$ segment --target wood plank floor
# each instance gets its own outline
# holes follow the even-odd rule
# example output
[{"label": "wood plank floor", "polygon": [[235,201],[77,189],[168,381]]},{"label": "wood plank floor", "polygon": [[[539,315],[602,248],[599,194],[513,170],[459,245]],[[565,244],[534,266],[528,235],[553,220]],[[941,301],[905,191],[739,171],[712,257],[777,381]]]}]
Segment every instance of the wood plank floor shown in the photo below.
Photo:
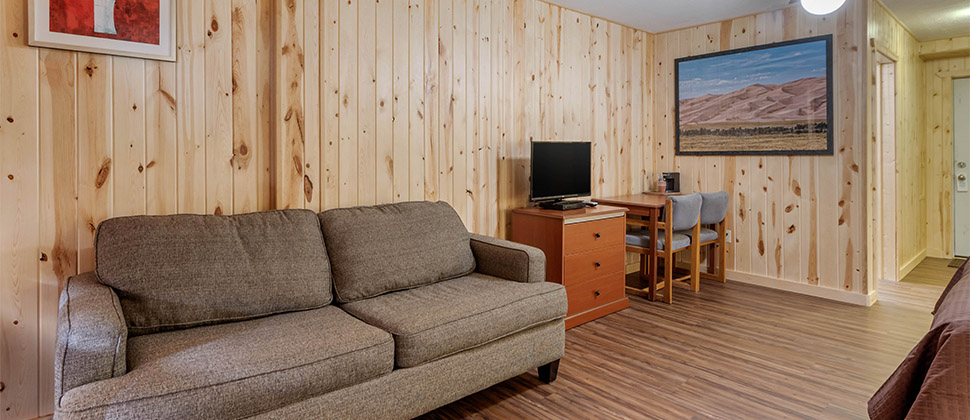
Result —
[{"label": "wood plank floor", "polygon": [[867,308],[733,282],[725,284],[705,281],[699,294],[676,289],[674,304],[653,303],[631,295],[631,308],[568,331],[565,356],[556,382],[547,386],[538,381],[532,371],[424,415],[426,419],[474,418],[479,419],[646,418],[669,419],[696,418],[802,418],[865,419],[867,400],[929,328],[933,304],[955,269],[945,267],[948,260],[926,260],[901,283],[880,283],[880,301]]}]

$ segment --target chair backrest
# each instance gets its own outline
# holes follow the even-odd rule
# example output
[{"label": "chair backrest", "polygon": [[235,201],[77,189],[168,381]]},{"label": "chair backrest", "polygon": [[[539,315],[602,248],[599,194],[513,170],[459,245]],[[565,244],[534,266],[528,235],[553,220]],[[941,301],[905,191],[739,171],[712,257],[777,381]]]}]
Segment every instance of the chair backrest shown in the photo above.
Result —
[{"label": "chair backrest", "polygon": [[702,201],[700,220],[700,224],[717,224],[725,219],[729,200],[729,195],[725,190],[713,193],[701,193]]},{"label": "chair backrest", "polygon": [[689,195],[673,196],[668,197],[672,203],[672,220],[670,221],[671,227],[674,231],[685,230],[693,228],[699,221],[702,204],[702,198],[699,193],[687,194]]}]

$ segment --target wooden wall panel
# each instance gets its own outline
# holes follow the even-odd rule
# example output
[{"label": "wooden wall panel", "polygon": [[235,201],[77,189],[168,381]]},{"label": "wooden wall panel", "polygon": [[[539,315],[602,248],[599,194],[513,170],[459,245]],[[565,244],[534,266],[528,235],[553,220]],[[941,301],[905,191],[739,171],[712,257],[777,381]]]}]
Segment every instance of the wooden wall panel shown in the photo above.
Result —
[{"label": "wooden wall panel", "polygon": [[232,209],[234,213],[252,212],[258,210],[258,177],[259,167],[253,157],[259,155],[258,144],[255,140],[258,136],[258,119],[251,117],[258,114],[257,83],[257,45],[258,5],[256,0],[233,0],[231,15],[231,37],[232,125],[231,129],[232,141],[232,152],[231,165],[233,185],[232,195],[233,199]]},{"label": "wooden wall panel", "polygon": [[303,109],[304,123],[303,127],[304,149],[304,157],[302,189],[304,204],[304,208],[314,211],[321,211],[321,188],[322,158],[321,151],[323,147],[320,138],[322,131],[321,105],[321,88],[322,84],[321,67],[321,46],[322,4],[318,1],[305,2],[303,31],[304,35],[303,59],[304,77],[304,102]]},{"label": "wooden wall panel", "polygon": [[[734,237],[728,249],[728,265],[736,278],[783,287],[785,283],[796,283],[865,294],[872,290],[868,282],[866,250],[866,202],[864,169],[866,146],[866,83],[855,75],[866,70],[865,38],[867,21],[867,0],[850,0],[836,15],[825,17],[808,15],[796,7],[658,34],[654,36],[654,52],[653,141],[648,142],[654,172],[647,174],[652,183],[661,171],[680,170],[683,183],[693,190],[725,189],[732,194],[728,223]],[[817,34],[834,34],[836,149],[835,156],[801,157],[696,157],[674,156],[673,64],[676,58],[709,52],[811,36]]]},{"label": "wooden wall panel", "polygon": [[953,122],[952,99],[952,77],[970,77],[970,55],[964,52],[970,44],[970,36],[922,43],[920,49],[949,57],[925,60],[922,66],[922,91],[923,117],[926,124],[923,128],[925,177],[926,256],[948,258],[953,256],[952,159],[953,144],[952,133]]},{"label": "wooden wall panel", "polygon": [[253,0],[203,1],[178,0],[178,55],[175,63],[30,48],[24,44],[21,2],[4,3],[0,20],[4,35],[0,109],[10,120],[0,125],[4,147],[0,204],[2,316],[2,369],[4,418],[29,418],[52,412],[52,363],[58,294],[67,277],[94,268],[93,234],[100,221],[118,215],[190,213],[238,213],[286,207],[317,209],[421,199],[450,201],[473,232],[505,236],[509,208],[528,205],[529,140],[593,140],[596,117],[597,167],[602,173],[594,192],[608,194],[641,190],[646,168],[652,168],[653,77],[653,35],[535,0],[304,1]]},{"label": "wooden wall panel", "polygon": [[233,151],[232,43],[231,2],[223,0],[209,0],[205,2],[206,28],[204,41],[205,71],[205,179],[206,213],[215,214],[233,214],[233,169],[232,165]]},{"label": "wooden wall panel", "polygon": [[[393,115],[394,77],[393,46],[394,36],[377,36],[375,48],[376,78],[376,125],[375,129],[376,153],[375,157],[376,193],[376,202],[381,203],[394,202],[394,140],[395,136]],[[376,7],[375,28],[381,28],[394,34],[394,5],[392,0],[376,1]],[[308,145],[316,142],[310,141]]]},{"label": "wooden wall panel", "polygon": [[40,240],[39,236],[40,188],[38,172],[38,81],[39,67],[37,50],[21,48],[25,41],[26,31],[24,2],[8,2],[0,5],[0,94],[0,173],[0,275],[0,352],[0,373],[6,389],[0,394],[0,409],[4,418],[28,418],[37,415],[39,402],[38,387],[49,378],[38,377],[40,316],[38,311]]},{"label": "wooden wall panel", "polygon": [[113,198],[113,217],[143,214],[147,213],[145,196],[146,192],[146,178],[144,173],[145,159],[145,84],[144,60],[122,57],[112,57],[113,74],[111,90],[112,94],[111,102],[113,110],[112,121],[112,146],[114,187]]},{"label": "wooden wall panel", "polygon": [[377,142],[376,138],[377,108],[376,100],[377,94],[376,43],[376,3],[372,1],[357,1],[357,29],[358,33],[356,54],[358,75],[357,98],[358,111],[357,120],[357,205],[372,205],[377,203],[376,180],[378,176],[376,163],[377,157]]},{"label": "wooden wall panel", "polygon": [[[919,57],[920,43],[879,1],[873,1],[871,5],[868,31],[872,41],[870,54],[881,53],[895,60],[895,149],[893,154],[895,169],[895,200],[892,205],[897,223],[895,228],[896,265],[898,270],[911,270],[927,253],[927,241],[926,222],[927,218],[926,151],[924,134],[925,122],[923,113],[924,93],[923,61]],[[870,114],[870,122],[873,126],[871,140],[874,150],[881,150],[879,132],[875,125],[880,120]],[[874,201],[872,216],[874,226],[873,245],[882,245],[876,234],[879,201]],[[878,86],[872,85],[871,90],[872,112],[876,111],[876,90]],[[877,165],[870,166],[870,175],[876,175]],[[873,73],[879,68],[873,64]]]},{"label": "wooden wall panel", "polygon": [[392,188],[392,201],[397,202],[409,201],[410,195],[409,183],[410,167],[409,134],[410,98],[409,94],[410,44],[409,4],[405,1],[393,1],[392,22],[393,31],[391,51],[391,64],[393,81],[392,88],[391,112],[392,130],[392,153],[390,165]]},{"label": "wooden wall panel", "polygon": [[[738,272],[768,275],[768,245],[771,239],[782,245],[781,275],[812,284],[811,249],[817,247],[818,285],[862,292],[864,237],[856,221],[864,220],[864,198],[856,187],[865,178],[852,165],[863,165],[856,137],[865,131],[850,123],[840,128],[841,157],[780,159],[779,195],[768,195],[768,169],[765,158],[678,158],[673,154],[673,58],[753,44],[768,38],[755,33],[763,17],[748,17],[653,35],[536,0],[348,0],[234,0],[230,2],[178,0],[178,62],[160,62],[30,48],[24,44],[21,2],[5,2],[0,10],[3,40],[0,44],[0,111],[0,139],[4,146],[0,200],[1,262],[0,378],[7,387],[0,397],[14,420],[50,413],[51,355],[58,288],[69,275],[93,269],[93,234],[99,221],[119,214],[235,213],[288,207],[318,209],[407,200],[449,200],[472,232],[506,236],[509,209],[527,205],[529,139],[594,141],[595,196],[634,192],[651,187],[659,171],[680,169],[687,184],[709,190],[725,187],[734,197],[729,223],[735,233],[728,264]],[[783,39],[788,24],[797,26],[794,34],[838,32],[839,72],[860,70],[852,54],[864,6],[827,23],[789,12],[773,13],[772,36]],[[814,215],[818,236],[802,235]],[[768,230],[771,204],[782,213]],[[839,257],[851,238],[853,258]],[[789,238],[776,227],[796,224]],[[784,203],[799,206],[786,220]],[[863,121],[865,117],[846,111],[847,121]],[[837,81],[839,88],[851,89],[849,78]]]},{"label": "wooden wall panel", "polygon": [[358,20],[358,2],[350,0],[346,2],[340,1],[338,23],[339,21],[339,81],[340,103],[338,122],[339,126],[339,140],[338,151],[339,155],[338,174],[339,178],[338,203],[340,207],[356,206],[358,202],[357,192],[358,174],[357,168],[358,126],[358,62],[357,58],[358,38],[357,24]]},{"label": "wooden wall panel", "polygon": [[204,2],[195,0],[178,0],[176,18],[178,47],[177,51],[176,72],[177,148],[177,170],[178,212],[202,214],[206,212],[205,125],[205,91],[206,72],[205,59],[206,19]]},{"label": "wooden wall panel", "polygon": [[[339,116],[342,109],[341,101],[340,68],[340,0],[322,0],[321,4],[322,14],[319,38],[321,49],[320,85],[322,90],[320,97],[322,102],[320,118],[322,127],[322,135],[319,140],[322,166],[320,195],[320,208],[325,209],[339,207],[340,180],[339,175],[339,146],[341,142]],[[404,121],[410,120],[405,115]]]},{"label": "wooden wall panel", "polygon": [[79,99],[77,107],[78,177],[78,220],[79,258],[78,265],[79,273],[94,270],[94,237],[96,228],[101,221],[113,216],[113,163],[112,156],[113,146],[111,98],[111,57],[84,53],[78,54],[77,87],[77,95]]},{"label": "wooden wall panel", "polygon": [[178,195],[177,190],[177,126],[176,101],[173,95],[176,90],[176,63],[164,62],[146,62],[145,74],[146,78],[146,162],[145,166],[146,180],[146,206],[148,214],[168,214],[177,212]]},{"label": "wooden wall panel", "polygon": [[277,121],[275,105],[276,97],[276,80],[278,76],[278,63],[276,41],[276,29],[278,22],[275,5],[276,0],[256,0],[258,8],[257,24],[256,69],[257,131],[255,158],[257,166],[257,210],[265,210],[276,208],[276,187],[277,183],[275,165],[279,145],[276,135],[276,127]]},{"label": "wooden wall panel", "polygon": [[[43,378],[53,378],[54,351],[59,293],[68,277],[77,273],[77,226],[76,129],[75,85],[76,67],[76,53],[52,49],[40,52],[39,132],[40,140],[39,161],[49,163],[40,166],[40,232],[39,323],[39,361],[38,377]],[[53,412],[54,390],[40,382],[38,392],[39,413]]]},{"label": "wooden wall panel", "polygon": [[276,102],[275,127],[278,150],[275,161],[276,167],[276,208],[303,208],[307,200],[306,195],[312,196],[312,189],[308,194],[304,179],[305,168],[304,67],[304,10],[305,2],[301,0],[279,1],[275,6],[278,18],[275,37],[278,64],[275,92]]}]

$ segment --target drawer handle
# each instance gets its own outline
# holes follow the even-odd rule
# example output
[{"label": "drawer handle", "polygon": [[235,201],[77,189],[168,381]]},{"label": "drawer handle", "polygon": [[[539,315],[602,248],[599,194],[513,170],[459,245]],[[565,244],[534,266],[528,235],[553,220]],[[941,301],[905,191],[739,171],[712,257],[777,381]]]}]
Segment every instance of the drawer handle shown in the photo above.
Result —
[{"label": "drawer handle", "polygon": [[596,267],[600,267],[601,265],[601,263],[600,262],[596,262],[594,263]]},{"label": "drawer handle", "polygon": [[600,233],[596,233],[594,234],[595,238],[600,238],[601,236],[601,234]]},{"label": "drawer handle", "polygon": [[600,296],[601,292],[598,290],[597,289],[594,293],[596,297]]}]

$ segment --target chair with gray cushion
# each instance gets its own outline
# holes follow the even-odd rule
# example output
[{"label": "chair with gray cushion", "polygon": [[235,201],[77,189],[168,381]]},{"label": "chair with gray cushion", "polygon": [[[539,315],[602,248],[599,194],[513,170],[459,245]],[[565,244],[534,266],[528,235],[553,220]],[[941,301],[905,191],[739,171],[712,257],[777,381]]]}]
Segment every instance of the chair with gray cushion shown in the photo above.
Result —
[{"label": "chair with gray cushion", "polygon": [[707,247],[707,272],[699,274],[701,277],[725,282],[725,222],[730,196],[726,191],[711,193],[700,193],[702,200],[699,234],[695,236],[692,230],[676,232],[691,237],[692,243],[696,243],[699,247]]},{"label": "chair with gray cushion", "polygon": [[[699,248],[692,244],[691,236],[683,232],[688,231],[694,236],[698,236],[702,199],[700,193],[669,197],[666,202],[663,219],[657,223],[658,230],[655,240],[650,232],[638,225],[626,233],[626,251],[639,254],[641,263],[641,276],[646,277],[648,284],[648,296],[652,298],[658,289],[667,289],[664,295],[666,303],[672,303],[672,285],[690,279],[690,290],[699,291],[699,273],[696,267],[699,260]],[[689,275],[673,279],[673,272],[676,265],[675,254],[685,250],[691,251],[692,268]],[[647,266],[647,257],[655,254],[664,260],[664,282],[658,287],[657,280],[659,267]]]}]

